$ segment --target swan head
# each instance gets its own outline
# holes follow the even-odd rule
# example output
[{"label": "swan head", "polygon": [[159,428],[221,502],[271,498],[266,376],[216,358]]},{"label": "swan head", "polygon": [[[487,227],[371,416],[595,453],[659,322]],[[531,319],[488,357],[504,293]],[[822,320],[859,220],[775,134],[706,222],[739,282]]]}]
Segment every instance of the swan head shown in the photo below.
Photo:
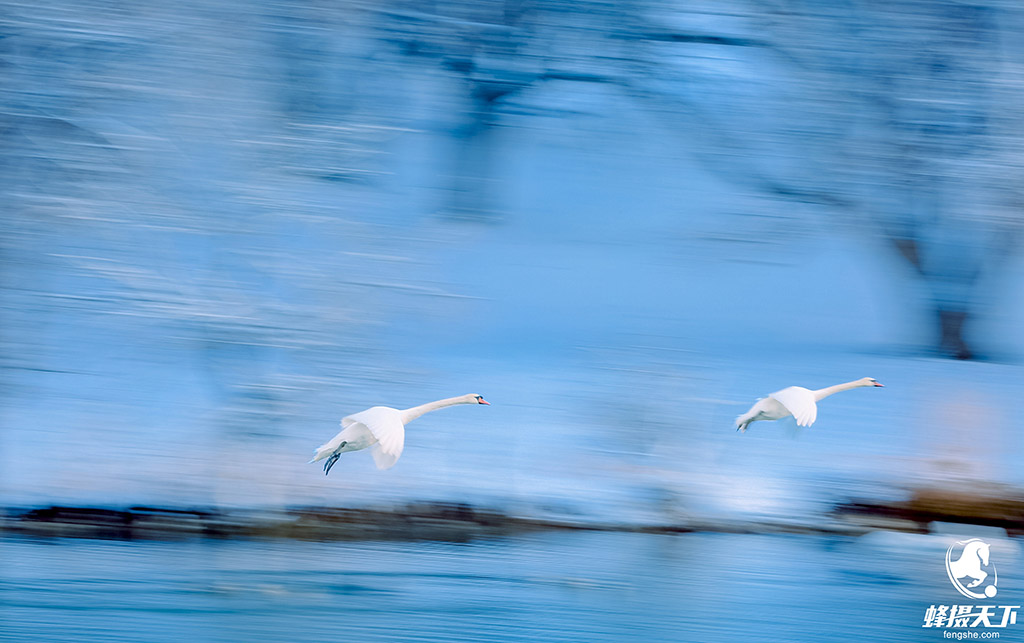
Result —
[{"label": "swan head", "polygon": [[476,404],[491,405],[481,395],[475,394],[469,394],[465,396],[466,400],[464,403],[471,404]]},{"label": "swan head", "polygon": [[884,387],[884,385],[878,382],[875,378],[866,377],[859,380],[859,385],[866,387]]}]

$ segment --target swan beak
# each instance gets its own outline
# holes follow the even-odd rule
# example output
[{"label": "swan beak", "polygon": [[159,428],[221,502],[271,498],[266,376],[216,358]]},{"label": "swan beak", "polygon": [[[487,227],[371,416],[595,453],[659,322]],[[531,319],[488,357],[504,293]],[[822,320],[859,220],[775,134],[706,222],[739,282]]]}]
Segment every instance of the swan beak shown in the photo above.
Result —
[{"label": "swan beak", "polygon": [[482,397],[478,399],[478,403],[480,404],[489,405],[491,404],[485,400]]},{"label": "swan beak", "polygon": [[875,383],[874,381],[874,386],[877,387],[884,387],[884,385],[876,381]]}]

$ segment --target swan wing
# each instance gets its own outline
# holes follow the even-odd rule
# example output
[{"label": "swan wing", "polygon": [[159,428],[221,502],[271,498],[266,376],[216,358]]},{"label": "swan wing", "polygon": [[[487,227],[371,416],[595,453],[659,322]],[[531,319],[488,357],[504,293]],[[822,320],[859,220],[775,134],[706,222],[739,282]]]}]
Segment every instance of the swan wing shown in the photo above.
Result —
[{"label": "swan wing", "polygon": [[771,394],[770,397],[784,406],[795,418],[798,426],[811,426],[816,419],[817,409],[813,393],[806,388],[793,386],[781,390]]},{"label": "swan wing", "polygon": [[364,425],[377,441],[372,452],[378,468],[384,469],[394,465],[402,453],[404,446],[404,428],[399,410],[387,407],[375,407],[343,418],[341,422],[344,429],[356,423]]},{"label": "swan wing", "polygon": [[378,443],[370,450],[376,464],[377,468],[382,470],[391,468],[398,461],[398,456],[390,453],[386,453],[380,445]]}]

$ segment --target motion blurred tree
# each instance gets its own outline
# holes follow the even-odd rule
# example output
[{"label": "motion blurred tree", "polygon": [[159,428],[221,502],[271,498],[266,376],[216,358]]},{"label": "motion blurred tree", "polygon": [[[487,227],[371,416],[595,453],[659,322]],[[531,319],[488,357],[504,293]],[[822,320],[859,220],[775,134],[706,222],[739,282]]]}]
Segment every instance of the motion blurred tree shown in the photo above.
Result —
[{"label": "motion blurred tree", "polygon": [[[646,98],[668,104],[677,116],[709,126],[695,133],[695,153],[723,176],[775,198],[820,206],[861,228],[864,224],[910,266],[928,291],[937,330],[933,344],[939,352],[963,360],[977,356],[969,336],[970,322],[981,310],[980,285],[985,277],[999,272],[1015,251],[1024,220],[1020,178],[1024,165],[1020,105],[1024,97],[1019,29],[1023,22],[1021,8],[998,0],[963,2],[956,0],[900,0],[884,3],[783,0],[743,3],[710,2],[676,7],[674,17],[653,22],[664,26],[645,39],[642,29],[634,35],[644,41],[677,43],[687,66],[666,81],[662,70],[667,59],[641,55],[643,73],[634,82]],[[688,59],[684,49],[701,48]]]},{"label": "motion blurred tree", "polygon": [[[332,66],[319,65],[348,32],[361,33],[353,18],[335,9],[338,34],[311,25],[307,15],[255,14],[246,3],[195,3],[127,8],[101,1],[40,6],[0,2],[0,68],[0,191],[6,205],[0,235],[3,367],[54,373],[82,354],[95,353],[87,370],[52,385],[66,398],[81,401],[81,378],[103,378],[108,412],[145,398],[145,390],[158,385],[160,368],[142,368],[130,385],[139,395],[113,400],[130,375],[118,371],[105,351],[129,351],[137,365],[171,359],[177,372],[200,371],[224,434],[281,435],[274,425],[296,414],[284,401],[332,386],[352,374],[357,355],[374,351],[365,329],[374,320],[372,287],[358,284],[359,267],[370,266],[385,281],[403,252],[392,243],[387,256],[371,254],[384,235],[346,216],[346,204],[358,198],[337,187],[376,173],[369,159],[379,152],[382,124],[350,88],[359,76],[347,73],[361,62],[350,52]],[[302,76],[311,67],[344,81],[323,91],[321,80]],[[356,240],[369,256],[356,259],[343,246]],[[209,399],[178,401],[186,415]],[[294,45],[308,29],[324,39],[306,39],[306,50]]]},{"label": "motion blurred tree", "polygon": [[462,141],[455,158],[455,210],[483,210],[488,165],[497,152],[490,134],[500,120],[505,98],[522,91],[543,92],[547,80],[607,83],[663,115],[665,127],[683,140],[687,150],[718,174],[771,198],[810,204],[870,230],[910,266],[928,291],[936,332],[933,344],[939,352],[964,360],[977,356],[969,338],[970,321],[981,311],[980,283],[1008,262],[1022,225],[1019,177],[1024,163],[1017,106],[1024,98],[1024,77],[1017,62],[1024,54],[1015,37],[1022,10],[1001,0],[897,0],[888,3],[749,0],[743,3],[712,0],[684,3],[638,0],[625,3],[577,0],[463,2],[450,0],[414,7],[396,1],[378,14],[377,33],[409,55],[435,58],[452,73],[461,75],[472,104],[456,134]]},{"label": "motion blurred tree", "polygon": [[899,2],[873,7],[862,15],[866,25],[858,44],[864,65],[853,87],[861,91],[872,136],[863,148],[865,191],[876,196],[867,202],[879,232],[910,264],[929,289],[938,331],[938,349],[958,359],[971,359],[976,353],[969,339],[969,323],[978,311],[977,286],[985,272],[999,269],[1013,252],[1022,223],[1020,178],[1024,160],[1020,155],[1021,121],[1015,116],[1022,97],[1020,74],[1007,50],[1007,39],[1015,38],[1019,17],[996,3],[930,2]]},{"label": "motion blurred tree", "polygon": [[[31,336],[29,319],[11,311],[131,306],[186,323],[204,345],[223,348],[225,336],[261,346],[297,326],[319,352],[352,314],[323,302],[353,291],[341,276],[358,268],[342,255],[315,255],[277,231],[306,229],[309,238],[325,239],[324,230],[374,246],[379,235],[325,206],[323,201],[387,188],[389,132],[409,125],[417,108],[409,95],[425,87],[460,95],[456,116],[451,210],[486,212],[491,163],[501,155],[494,135],[511,96],[543,91],[550,81],[601,83],[664,115],[664,125],[721,175],[772,197],[821,205],[848,221],[863,222],[912,266],[930,292],[940,350],[963,359],[976,354],[967,337],[982,277],[1006,264],[1020,229],[1021,120],[1021,47],[1013,36],[1022,12],[1010,3],[902,0],[884,4],[798,0],[667,2],[652,0],[439,0],[423,3],[396,0],[382,3],[302,4],[188,3],[170,8],[114,12],[106,2],[45,8],[8,3],[0,52],[6,75],[0,94],[3,188],[9,211],[3,231],[5,342],[20,324]],[[158,267],[159,247],[140,271],[132,245],[170,237],[190,240]],[[318,303],[316,315],[293,315],[295,291]],[[96,278],[108,280],[97,302],[64,295],[96,287]],[[58,228],[61,245],[93,240],[97,248],[53,246]],[[231,315],[214,314],[222,301],[234,301]],[[436,75],[427,86],[416,84],[429,66]],[[20,283],[10,281],[12,265],[20,265]],[[64,230],[81,231],[73,243]]]}]

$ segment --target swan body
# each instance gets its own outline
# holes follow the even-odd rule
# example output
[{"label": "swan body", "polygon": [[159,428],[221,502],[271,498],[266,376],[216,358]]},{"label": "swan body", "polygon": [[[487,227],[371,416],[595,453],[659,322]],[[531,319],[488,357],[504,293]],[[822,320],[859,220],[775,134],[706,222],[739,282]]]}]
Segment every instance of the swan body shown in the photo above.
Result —
[{"label": "swan body", "polygon": [[884,387],[873,378],[865,378],[816,390],[795,386],[788,387],[760,399],[745,413],[736,418],[736,428],[741,432],[745,432],[749,424],[755,421],[769,420],[777,420],[793,415],[798,426],[810,427],[815,421],[817,414],[817,402],[835,393],[861,387]]},{"label": "swan body", "polygon": [[468,394],[462,396],[444,399],[403,410],[378,406],[344,417],[341,421],[342,429],[334,438],[318,447],[311,462],[328,459],[324,466],[326,476],[342,453],[370,448],[376,465],[380,469],[388,469],[396,463],[404,448],[405,425],[425,413],[449,406],[464,404],[489,404],[481,395]]}]

